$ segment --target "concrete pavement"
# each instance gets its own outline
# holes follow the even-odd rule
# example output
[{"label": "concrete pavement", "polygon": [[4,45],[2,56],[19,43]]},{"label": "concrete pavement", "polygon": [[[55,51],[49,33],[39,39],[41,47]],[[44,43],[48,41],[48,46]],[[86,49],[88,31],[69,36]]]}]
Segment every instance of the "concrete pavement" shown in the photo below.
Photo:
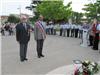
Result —
[{"label": "concrete pavement", "polygon": [[41,74],[39,75],[43,74],[42,75],[46,74],[51,71],[61,66],[68,65],[72,64],[74,59],[87,60],[96,61],[100,61],[100,53],[99,55],[98,51],[94,51],[89,47],[85,48],[80,46],[80,42],[81,40],[77,38],[73,38],[63,37],[56,35],[58,36],[54,36],[48,35],[47,38],[44,43],[43,53],[45,56],[44,58],[38,59],[36,53],[37,55],[36,50],[36,42],[35,42],[33,34],[31,35],[31,39],[28,46],[28,51],[27,55],[28,61],[22,63],[21,61],[20,63],[19,56],[19,45],[16,41],[15,36],[5,36],[7,37],[3,36],[2,39],[2,75],[34,75]]}]

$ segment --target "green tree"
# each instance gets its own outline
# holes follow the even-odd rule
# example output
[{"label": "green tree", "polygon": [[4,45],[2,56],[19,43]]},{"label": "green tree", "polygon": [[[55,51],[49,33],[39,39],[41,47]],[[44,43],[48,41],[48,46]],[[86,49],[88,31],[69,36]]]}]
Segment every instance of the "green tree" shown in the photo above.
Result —
[{"label": "green tree", "polygon": [[44,1],[39,4],[38,4],[36,8],[38,13],[43,15],[44,16],[46,20],[52,20],[56,21],[61,20],[68,20],[69,17],[70,19],[72,12],[71,14],[72,10],[71,5],[72,2],[70,2],[65,6],[63,5],[63,1],[61,0],[53,1],[55,0],[47,1],[49,0],[45,1]]},{"label": "green tree", "polygon": [[73,11],[72,15],[72,19],[73,23],[80,24],[81,24],[82,18],[84,14],[83,13],[75,12]]},{"label": "green tree", "polygon": [[8,22],[13,23],[17,23],[21,20],[19,18],[12,14],[8,17]]},{"label": "green tree", "polygon": [[100,0],[98,0],[94,3],[90,3],[85,5],[85,9],[84,7],[83,10],[86,11],[85,14],[87,17],[88,21],[92,21],[90,20],[96,18],[100,20]]}]

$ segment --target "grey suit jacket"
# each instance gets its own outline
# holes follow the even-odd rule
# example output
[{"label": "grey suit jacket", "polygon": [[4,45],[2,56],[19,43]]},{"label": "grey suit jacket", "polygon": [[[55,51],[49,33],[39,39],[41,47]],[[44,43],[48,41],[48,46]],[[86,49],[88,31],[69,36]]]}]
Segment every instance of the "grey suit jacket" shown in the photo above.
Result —
[{"label": "grey suit jacket", "polygon": [[[41,32],[41,31],[37,25],[37,21],[34,26],[34,36],[35,40],[45,39],[47,37],[43,37],[46,36],[44,34],[46,33]],[[45,31],[45,30],[44,29],[44,31]]]}]

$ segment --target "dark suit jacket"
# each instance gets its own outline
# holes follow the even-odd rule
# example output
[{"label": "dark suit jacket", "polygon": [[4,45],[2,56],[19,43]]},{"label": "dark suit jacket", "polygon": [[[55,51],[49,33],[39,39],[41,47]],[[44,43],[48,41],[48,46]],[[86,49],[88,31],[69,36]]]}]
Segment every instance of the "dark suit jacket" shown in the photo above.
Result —
[{"label": "dark suit jacket", "polygon": [[17,25],[16,28],[16,40],[20,43],[24,43],[22,44],[28,43],[28,42],[30,39],[30,33],[29,28],[30,30],[30,25],[26,24],[26,30],[22,23],[21,23]]}]

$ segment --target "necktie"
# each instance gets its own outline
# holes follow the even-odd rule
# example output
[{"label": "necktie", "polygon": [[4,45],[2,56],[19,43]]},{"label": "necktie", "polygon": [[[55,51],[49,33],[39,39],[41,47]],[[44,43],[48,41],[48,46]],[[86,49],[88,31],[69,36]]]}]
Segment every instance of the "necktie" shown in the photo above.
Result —
[{"label": "necktie", "polygon": [[26,23],[23,23],[23,24],[25,28],[25,30],[27,30]]}]

